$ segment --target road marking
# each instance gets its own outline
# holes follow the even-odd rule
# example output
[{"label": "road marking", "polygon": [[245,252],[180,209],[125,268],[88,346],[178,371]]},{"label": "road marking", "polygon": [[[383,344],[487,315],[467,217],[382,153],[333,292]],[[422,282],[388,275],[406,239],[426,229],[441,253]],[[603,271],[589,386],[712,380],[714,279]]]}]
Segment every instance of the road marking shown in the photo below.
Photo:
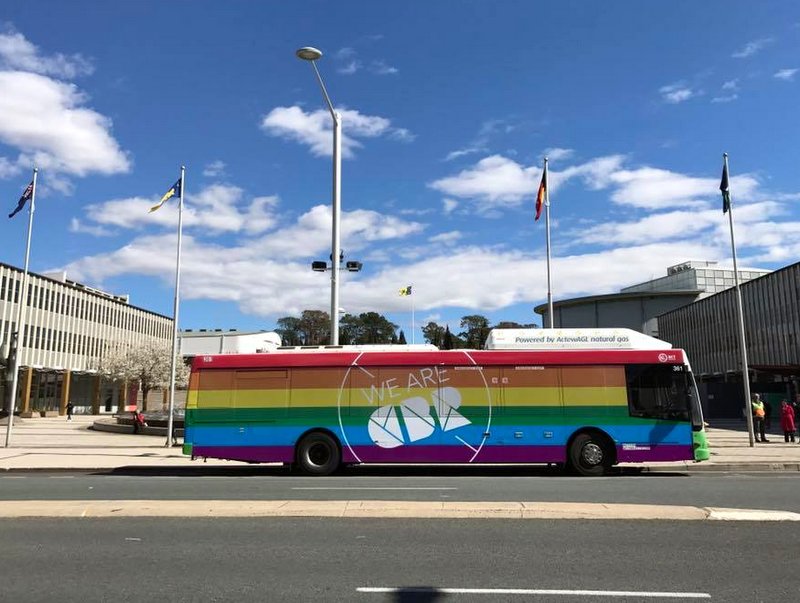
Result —
[{"label": "road marking", "polygon": [[543,589],[522,589],[500,588],[493,589],[483,588],[413,588],[391,587],[358,587],[356,592],[378,594],[472,594],[495,595],[536,595],[559,596],[624,597],[655,598],[690,599],[711,599],[710,593],[692,592],[631,591],[587,590]]},{"label": "road marking", "polygon": [[387,490],[395,491],[398,490],[414,490],[412,491],[422,490],[427,491],[432,490],[436,491],[447,490],[456,490],[459,488],[453,487],[348,487],[344,486],[342,487],[292,487],[291,490],[356,490],[360,491]]}]

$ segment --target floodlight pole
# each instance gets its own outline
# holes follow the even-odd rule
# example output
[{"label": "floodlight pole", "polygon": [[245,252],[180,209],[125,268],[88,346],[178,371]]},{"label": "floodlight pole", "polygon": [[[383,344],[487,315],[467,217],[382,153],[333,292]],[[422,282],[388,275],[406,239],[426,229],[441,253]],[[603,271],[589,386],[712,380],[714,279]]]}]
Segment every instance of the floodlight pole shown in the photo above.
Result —
[{"label": "floodlight pole", "polygon": [[329,96],[320,73],[315,62],[322,56],[321,52],[311,47],[307,47],[296,51],[298,57],[311,63],[326,104],[333,120],[333,166],[332,199],[331,290],[330,316],[331,322],[331,345],[339,345],[339,280],[340,258],[340,219],[341,197],[341,116],[335,109]]}]

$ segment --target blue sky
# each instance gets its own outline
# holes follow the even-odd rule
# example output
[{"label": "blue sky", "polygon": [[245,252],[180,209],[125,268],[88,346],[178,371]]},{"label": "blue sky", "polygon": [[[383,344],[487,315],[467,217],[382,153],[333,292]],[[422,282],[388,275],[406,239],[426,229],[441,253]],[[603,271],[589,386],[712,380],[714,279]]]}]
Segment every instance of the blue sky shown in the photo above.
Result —
[{"label": "blue sky", "polygon": [[[666,267],[692,258],[730,264],[730,238],[718,190],[723,150],[729,153],[740,265],[772,269],[797,261],[800,254],[800,197],[796,145],[800,137],[800,6],[793,2],[737,2],[441,2],[437,3],[319,2],[58,2],[6,0],[0,20],[0,194],[10,212],[29,180],[34,162],[40,168],[31,262],[32,271],[66,270],[69,278],[131,296],[132,304],[171,315],[177,214],[175,202],[150,215],[147,211],[187,167],[181,328],[274,328],[276,318],[309,309],[329,310],[330,278],[310,270],[310,262],[330,254],[330,120],[310,66],[293,56],[296,49],[310,44],[324,51],[319,66],[336,107],[343,114],[342,245],[347,259],[363,261],[364,271],[341,277],[341,306],[349,313],[378,310],[403,327],[410,342],[411,303],[397,289],[413,283],[416,327],[432,319],[458,330],[459,317],[479,312],[494,321],[540,322],[531,309],[546,300],[545,221],[533,222],[533,204],[545,153],[550,157],[553,294],[555,299],[609,292],[665,273]],[[22,266],[26,216],[0,222],[1,262]]]}]

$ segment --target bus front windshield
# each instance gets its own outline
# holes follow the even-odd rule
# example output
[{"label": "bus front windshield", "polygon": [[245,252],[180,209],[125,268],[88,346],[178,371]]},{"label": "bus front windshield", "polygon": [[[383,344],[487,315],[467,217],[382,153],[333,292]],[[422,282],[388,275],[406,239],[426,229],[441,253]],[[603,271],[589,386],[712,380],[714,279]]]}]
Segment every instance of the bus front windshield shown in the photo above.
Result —
[{"label": "bus front windshield", "polygon": [[697,403],[694,383],[687,368],[683,365],[627,365],[626,376],[630,416],[654,419],[687,421],[694,418],[694,407],[700,408]]}]

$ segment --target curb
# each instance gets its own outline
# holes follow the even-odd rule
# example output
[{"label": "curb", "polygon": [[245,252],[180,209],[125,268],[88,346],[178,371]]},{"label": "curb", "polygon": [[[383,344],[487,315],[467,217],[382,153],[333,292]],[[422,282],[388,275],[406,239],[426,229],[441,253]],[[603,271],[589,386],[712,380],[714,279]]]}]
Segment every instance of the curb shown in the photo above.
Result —
[{"label": "curb", "polygon": [[326,501],[300,500],[270,500],[258,501],[224,500],[76,500],[59,501],[14,500],[3,502],[0,512],[0,518],[71,518],[160,517],[201,518],[224,517],[238,518],[277,517],[387,518],[396,519],[418,518],[435,519],[610,520],[709,521],[769,521],[800,522],[800,513],[779,510],[739,509],[687,506],[639,504],[576,503],[544,502],[449,502],[344,500]]},{"label": "curb", "polygon": [[752,463],[754,462],[740,463],[735,462],[731,463],[708,463],[688,464],[674,467],[664,466],[642,466],[642,473],[668,473],[679,472],[691,474],[716,473],[727,472],[786,472],[790,473],[800,471],[800,462],[770,462]]},{"label": "curb", "polygon": [[[677,464],[673,466],[630,465],[619,467],[617,472],[608,477],[636,473],[644,474],[677,473],[690,475],[695,474],[722,473],[793,473],[800,472],[800,462],[767,462],[759,463]],[[128,464],[111,466],[77,467],[54,466],[48,467],[0,467],[0,473],[16,473],[71,472],[75,473],[106,472],[133,470],[145,473],[149,471],[158,472],[173,470],[185,470],[201,472],[205,470],[217,470],[224,468],[236,470],[242,467],[252,469],[260,467],[270,467],[274,465],[269,463],[255,464],[217,464],[209,465],[197,460],[192,462],[187,456],[181,464]],[[171,449],[180,450],[180,445],[173,445]],[[405,465],[396,465],[398,469]]]}]

